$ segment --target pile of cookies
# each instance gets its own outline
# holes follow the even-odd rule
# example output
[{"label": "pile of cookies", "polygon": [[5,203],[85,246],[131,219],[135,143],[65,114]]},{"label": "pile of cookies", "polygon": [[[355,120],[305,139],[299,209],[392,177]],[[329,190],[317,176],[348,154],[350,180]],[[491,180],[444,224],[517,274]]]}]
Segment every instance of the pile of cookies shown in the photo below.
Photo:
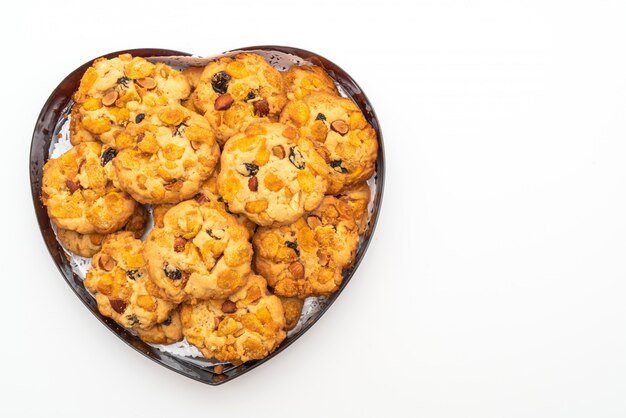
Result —
[{"label": "pile of cookies", "polygon": [[[378,146],[375,132],[353,101],[340,96],[334,82],[323,69],[315,66],[295,66],[281,73],[256,54],[242,53],[179,72],[167,65],[126,54],[110,59],[99,58],[87,69],[74,96],[70,125],[71,150],[45,164],[41,196],[60,241],[70,252],[93,259],[84,284],[95,297],[100,312],[150,343],[169,344],[185,339],[209,358],[236,364],[265,357],[275,350],[300,318],[304,298],[337,292],[342,280],[342,271],[354,263],[359,237],[367,227],[370,189],[366,182],[374,173]],[[139,240],[144,234],[151,212],[154,225],[144,241]]]}]

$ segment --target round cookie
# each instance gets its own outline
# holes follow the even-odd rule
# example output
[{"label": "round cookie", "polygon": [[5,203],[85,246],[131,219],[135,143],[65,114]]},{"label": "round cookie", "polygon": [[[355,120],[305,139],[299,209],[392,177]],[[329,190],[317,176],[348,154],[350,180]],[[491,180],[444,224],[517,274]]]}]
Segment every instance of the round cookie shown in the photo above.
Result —
[{"label": "round cookie", "polygon": [[165,345],[170,344],[183,340],[182,328],[182,324],[180,316],[180,309],[173,310],[170,314],[164,321],[146,329],[138,329],[136,330],[139,337],[145,342],[153,344],[161,344]]},{"label": "round cookie", "polygon": [[[94,256],[102,247],[102,243],[107,236],[103,234],[80,234],[74,231],[59,228],[57,231],[57,238],[66,249],[80,256],[90,258]],[[149,217],[148,213],[144,207],[137,205],[133,213],[123,228],[124,231],[132,232],[135,238],[140,238],[143,234]]]},{"label": "round cookie", "polygon": [[234,134],[244,131],[246,127],[253,123],[276,121],[287,100],[284,90],[283,80],[279,72],[258,55],[250,53],[239,53],[234,58],[224,57],[208,64],[204,70],[199,83],[194,93],[194,105],[207,119],[215,130],[218,142],[222,145]]},{"label": "round cookie", "polygon": [[148,277],[142,251],[142,242],[134,237],[131,232],[121,232],[107,237],[103,243],[101,251],[94,255],[91,267],[86,276],[84,283],[85,287],[94,294],[101,314],[111,318],[125,328],[140,329],[146,329],[166,320],[176,305],[157,297],[157,290]]},{"label": "round cookie", "polygon": [[72,109],[70,125],[70,140],[72,144],[97,140],[115,147],[116,137],[130,121],[134,121],[139,114],[144,112],[141,108],[174,103],[179,103],[190,94],[189,82],[180,72],[162,63],[153,64],[140,57],[133,58],[130,54],[123,54],[113,59],[99,58],[86,71],[81,79],[79,87],[73,98],[75,103]]},{"label": "round cookie", "polygon": [[301,316],[304,303],[303,299],[288,297],[278,296],[282,304],[285,315],[285,330],[288,331],[292,330],[296,326],[299,321]]},{"label": "round cookie", "polygon": [[282,73],[287,93],[288,100],[300,99],[314,91],[337,95],[339,94],[333,79],[321,67],[310,65],[294,65],[287,71]]},{"label": "round cookie", "polygon": [[282,296],[304,298],[310,296],[327,295],[336,291],[342,281],[342,270],[354,262],[358,241],[358,231],[349,205],[331,196],[327,196],[316,210],[286,227],[259,228],[253,239],[256,271],[266,277],[275,294]]},{"label": "round cookie", "polygon": [[366,180],[374,174],[378,145],[375,130],[368,124],[359,108],[352,100],[331,94],[316,92],[312,92],[299,100],[290,101],[285,107],[279,120],[283,123],[292,123],[298,128],[301,136],[312,139],[319,153],[326,161],[329,173],[329,179],[328,194],[335,194],[345,187]]},{"label": "round cookie", "polygon": [[99,142],[80,143],[55,159],[48,160],[43,168],[42,191],[42,202],[46,205],[49,217],[56,226],[83,234],[109,234],[123,227],[135,210],[136,202],[127,194],[119,189],[116,184],[115,172],[111,168],[110,160],[111,154],[108,149],[104,149]]},{"label": "round cookie", "polygon": [[225,210],[229,213],[236,219],[238,223],[245,227],[249,234],[249,238],[251,240],[257,225],[244,215],[230,212],[228,205],[219,193],[218,189],[217,180],[220,170],[219,164],[218,166],[213,174],[208,180],[204,182],[199,192],[195,197],[195,200],[200,203],[213,202],[217,202],[223,205]]},{"label": "round cookie", "polygon": [[203,301],[195,305],[183,304],[181,310],[183,332],[188,342],[198,348],[205,357],[238,364],[252,360],[262,359],[274,351],[287,335],[284,330],[285,322],[283,307],[278,297],[269,294],[264,277],[252,274],[245,287],[227,299]]},{"label": "round cookie", "polygon": [[311,211],[319,205],[327,188],[327,167],[325,162],[315,150],[311,141],[297,136],[297,132],[293,127],[276,123],[251,125],[245,132],[234,136],[226,143],[221,156],[221,170],[218,176],[218,186],[219,192],[234,213],[242,213],[258,225],[275,225],[292,223],[306,211]]},{"label": "round cookie", "polygon": [[123,135],[128,138],[131,145],[120,150],[113,162],[121,188],[126,191],[138,202],[151,204],[176,203],[194,196],[199,190],[202,184],[212,173],[219,159],[219,147],[215,141],[214,135],[208,123],[199,115],[179,105],[150,108],[139,122],[129,124]]},{"label": "round cookie", "polygon": [[371,195],[371,191],[367,182],[362,182],[343,189],[340,194],[336,195],[337,198],[347,203],[352,210],[355,221],[360,235],[364,233],[367,228],[369,217],[368,207]]},{"label": "round cookie", "polygon": [[189,200],[181,203],[168,210],[163,219],[163,228],[156,228],[151,231],[144,245],[144,255],[148,263],[148,270],[151,279],[161,290],[160,295],[178,304],[186,299],[191,301],[227,297],[244,285],[251,271],[252,249],[246,229],[237,222],[234,217],[225,211],[223,205],[216,202],[199,203],[194,200]]}]

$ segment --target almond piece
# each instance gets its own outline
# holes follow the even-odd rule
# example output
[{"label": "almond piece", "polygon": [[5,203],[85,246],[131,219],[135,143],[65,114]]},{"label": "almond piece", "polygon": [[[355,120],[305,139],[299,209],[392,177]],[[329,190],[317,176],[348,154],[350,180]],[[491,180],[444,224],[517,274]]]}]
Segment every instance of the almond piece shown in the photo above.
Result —
[{"label": "almond piece", "polygon": [[114,90],[111,90],[106,93],[105,94],[102,99],[102,104],[106,106],[110,106],[114,104],[116,101],[118,97],[118,92]]},{"label": "almond piece", "polygon": [[149,77],[145,77],[147,78],[137,79],[136,81],[140,86],[148,90],[154,89],[157,85],[156,81],[153,78]]},{"label": "almond piece", "polygon": [[233,97],[229,94],[228,93],[221,95],[215,100],[214,105],[215,110],[222,111],[222,110],[226,110],[230,108],[234,101]]},{"label": "almond piece", "polygon": [[181,237],[176,237],[174,241],[174,250],[177,252],[182,252],[185,248],[186,243],[187,241],[185,238]]},{"label": "almond piece", "polygon": [[235,303],[229,300],[225,300],[227,301],[224,301],[221,307],[222,311],[227,314],[233,313],[237,311],[236,305]]},{"label": "almond piece", "polygon": [[312,215],[307,218],[307,223],[311,229],[315,229],[320,226],[322,226],[322,222],[321,222],[320,218],[314,215]]},{"label": "almond piece", "polygon": [[249,190],[255,192],[258,190],[258,180],[256,176],[253,176],[249,178],[248,183]]},{"label": "almond piece", "polygon": [[264,100],[257,101],[253,103],[255,116],[256,115],[262,117],[268,116],[269,112],[269,104],[267,100],[263,99]]},{"label": "almond piece", "polygon": [[298,261],[294,261],[296,262],[291,263],[288,269],[295,279],[300,280],[304,278],[304,267],[302,263]]},{"label": "almond piece", "polygon": [[336,120],[331,123],[331,129],[336,132],[343,136],[349,131],[349,125],[345,122],[341,120]]},{"label": "almond piece", "polygon": [[285,151],[282,145],[277,145],[272,148],[272,153],[277,157],[282,160],[285,156]]},{"label": "almond piece", "polygon": [[98,264],[100,268],[106,271],[112,271],[116,265],[116,260],[107,254],[102,254],[99,259]]},{"label": "almond piece", "polygon": [[76,181],[74,181],[67,179],[65,182],[65,184],[69,190],[72,194],[76,191],[80,189],[80,183]]},{"label": "almond piece", "polygon": [[119,314],[121,314],[125,311],[127,304],[123,300],[117,299],[109,299],[110,304],[113,310]]}]

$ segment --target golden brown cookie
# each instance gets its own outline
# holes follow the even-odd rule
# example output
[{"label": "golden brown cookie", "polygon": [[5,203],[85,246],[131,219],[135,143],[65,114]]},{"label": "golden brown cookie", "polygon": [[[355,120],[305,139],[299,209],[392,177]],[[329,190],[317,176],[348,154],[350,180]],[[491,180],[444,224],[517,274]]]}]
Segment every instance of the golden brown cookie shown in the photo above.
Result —
[{"label": "golden brown cookie", "polygon": [[211,128],[201,116],[179,105],[150,108],[139,123],[129,124],[124,134],[129,138],[131,145],[120,150],[113,162],[121,188],[126,191],[137,201],[151,204],[176,203],[194,196],[199,190],[202,184],[212,173],[219,159],[219,149]]},{"label": "golden brown cookie", "polygon": [[321,67],[310,65],[294,65],[287,71],[282,73],[285,83],[288,100],[300,99],[314,91],[337,95],[339,94],[333,79]]},{"label": "golden brown cookie", "polygon": [[343,189],[340,194],[336,195],[337,198],[347,203],[351,207],[357,227],[359,231],[359,235],[363,234],[367,228],[369,217],[368,205],[369,205],[371,195],[371,191],[367,182],[362,182]]},{"label": "golden brown cookie", "polygon": [[103,243],[101,251],[94,256],[91,267],[86,276],[84,283],[85,287],[94,294],[101,314],[111,318],[124,327],[135,329],[146,329],[166,320],[176,305],[156,296],[158,291],[148,277],[142,251],[142,242],[134,237],[131,232],[121,232],[107,237]]},{"label": "golden brown cookie", "polygon": [[[80,234],[74,231],[59,228],[57,231],[57,237],[66,249],[80,256],[90,258],[94,256],[101,248],[103,242],[107,235],[94,233],[95,234]],[[143,206],[137,205],[132,215],[124,226],[122,230],[132,232],[135,238],[139,238],[143,235],[148,219],[148,213]]]},{"label": "golden brown cookie", "polygon": [[205,68],[200,81],[194,93],[194,103],[196,108],[202,112],[216,132],[218,142],[223,145],[234,134],[244,131],[246,127],[253,123],[276,121],[282,109],[287,101],[282,78],[279,72],[258,55],[250,53],[240,53],[233,58],[224,57],[208,64]]},{"label": "golden brown cookie", "polygon": [[279,298],[282,304],[285,315],[285,331],[293,330],[299,321],[301,316],[304,303],[304,300],[299,298],[287,297],[280,296]]},{"label": "golden brown cookie", "polygon": [[244,133],[233,136],[225,145],[221,159],[221,170],[218,176],[218,187],[221,195],[234,213],[242,213],[258,225],[287,224],[293,222],[305,212],[315,209],[321,201],[326,190],[327,167],[324,161],[314,149],[312,142],[303,138],[298,138],[297,133],[293,127],[276,123],[251,125]]},{"label": "golden brown cookie", "polygon": [[164,321],[146,329],[138,329],[136,330],[139,337],[145,342],[155,344],[171,344],[183,340],[182,327],[182,323],[180,317],[179,309],[177,308],[169,314],[169,315]]},{"label": "golden brown cookie", "polygon": [[378,146],[375,130],[368,124],[359,108],[352,100],[327,93],[313,92],[301,99],[292,101],[285,106],[280,119],[282,123],[292,123],[298,128],[301,136],[313,140],[317,150],[326,161],[329,174],[329,181],[328,194],[335,194],[345,187],[366,180],[372,176],[375,170]]},{"label": "golden brown cookie", "polygon": [[248,238],[248,232],[219,203],[209,202],[200,204],[193,199],[181,203],[168,210],[163,219],[163,228],[156,228],[151,231],[145,243],[144,252],[151,280],[160,288],[162,297],[177,303],[187,300],[203,300],[211,298],[225,298],[244,286],[251,271],[252,248]]},{"label": "golden brown cookie", "polygon": [[273,352],[284,339],[286,335],[284,330],[285,320],[282,305],[278,298],[267,291],[265,278],[257,275],[251,275],[245,287],[227,299],[203,301],[195,305],[183,304],[181,310],[183,332],[188,342],[198,348],[206,358],[212,358],[237,364],[252,360],[261,359]]},{"label": "golden brown cookie", "polygon": [[358,241],[358,232],[350,206],[332,196],[327,196],[316,210],[288,226],[280,227],[262,227],[258,229],[253,239],[255,255],[255,267],[257,272],[267,278],[269,284],[277,295],[291,297],[305,298],[309,296],[327,295],[336,291],[342,281],[342,271],[354,262]]},{"label": "golden brown cookie", "polygon": [[107,234],[118,230],[123,227],[135,210],[136,202],[127,194],[116,187],[116,179],[110,163],[110,152],[99,143],[90,142],[77,145],[55,159],[48,160],[43,168],[42,191],[42,202],[46,205],[49,217],[57,227],[77,232],[81,234]]},{"label": "golden brown cookie", "polygon": [[123,54],[113,59],[99,58],[86,71],[81,80],[78,90],[73,96],[75,104],[72,109],[70,125],[70,141],[75,145],[79,143],[98,140],[115,147],[115,138],[123,131],[123,127],[137,118],[139,114],[144,113],[144,108],[171,103],[179,103],[191,93],[188,81],[181,73],[162,63],[153,64],[140,57],[133,58],[130,54]]}]

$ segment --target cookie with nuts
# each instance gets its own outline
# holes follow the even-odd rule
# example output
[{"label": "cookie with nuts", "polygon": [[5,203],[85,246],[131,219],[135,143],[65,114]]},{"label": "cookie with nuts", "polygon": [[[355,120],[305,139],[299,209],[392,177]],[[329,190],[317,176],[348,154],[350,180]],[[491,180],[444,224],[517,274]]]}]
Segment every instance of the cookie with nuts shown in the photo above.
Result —
[{"label": "cookie with nuts", "polygon": [[227,297],[245,285],[251,270],[252,249],[246,229],[238,223],[234,217],[225,211],[224,206],[216,202],[199,203],[194,200],[188,200],[169,209],[164,216],[162,228],[156,228],[151,231],[144,245],[144,256],[147,261],[150,278],[159,289],[162,296],[172,302],[179,303],[185,300],[192,301]]},{"label": "cookie with nuts", "polygon": [[180,316],[180,309],[178,308],[173,310],[164,321],[145,329],[137,329],[136,331],[139,337],[145,342],[153,344],[171,344],[183,340],[182,327],[182,322]]},{"label": "cookie with nuts", "polygon": [[103,315],[111,318],[124,327],[132,329],[146,329],[166,320],[176,305],[157,296],[158,290],[149,279],[146,268],[145,260],[142,254],[142,242],[134,237],[131,232],[121,232],[107,237],[103,243],[100,251],[94,255],[91,267],[86,276],[84,283],[86,288],[95,295],[99,312]]},{"label": "cookie with nuts", "polygon": [[260,227],[253,238],[256,271],[266,277],[275,294],[281,296],[303,298],[331,294],[337,290],[342,281],[342,271],[353,264],[358,244],[358,231],[351,208],[348,204],[332,196],[326,196],[318,208],[290,225],[281,227]]},{"label": "cookie with nuts", "polygon": [[375,130],[366,120],[358,107],[352,100],[335,95],[319,92],[312,92],[301,99],[290,101],[285,107],[280,118],[281,123],[290,123],[297,127],[301,136],[311,139],[326,162],[329,175],[329,181],[328,194],[336,194],[343,188],[368,179],[373,175],[377,158],[378,146]]},{"label": "cookie with nuts", "polygon": [[321,67],[312,65],[293,65],[286,72],[282,73],[285,84],[288,100],[300,99],[312,92],[324,92],[330,94],[339,95],[338,91],[334,81]]},{"label": "cookie with nuts", "polygon": [[299,137],[294,127],[277,123],[251,125],[245,132],[234,136],[224,146],[221,158],[221,170],[218,176],[218,185],[219,193],[228,204],[231,212],[244,214],[258,225],[279,225],[292,223],[305,212],[315,209],[322,200],[327,188],[327,167],[325,161],[315,150],[311,140]]},{"label": "cookie with nuts", "polygon": [[[57,231],[57,237],[66,249],[80,256],[91,258],[102,248],[102,243],[107,235],[94,233],[92,234],[80,234],[74,231],[59,228]],[[143,235],[149,216],[147,211],[143,206],[137,205],[132,215],[121,230],[132,232],[135,238],[139,238]]]},{"label": "cookie with nuts", "polygon": [[246,127],[253,123],[276,121],[287,100],[281,74],[260,56],[252,53],[241,53],[233,57],[224,57],[208,64],[205,68],[200,81],[193,95],[195,107],[205,116],[215,130],[218,142],[222,145],[234,134],[244,131]]},{"label": "cookie with nuts", "polygon": [[121,188],[129,193],[138,202],[150,204],[176,203],[192,197],[198,192],[203,182],[212,174],[219,159],[219,148],[212,130],[204,118],[180,105],[170,105],[148,109],[141,119],[127,126],[124,135],[128,137],[131,145],[120,150],[113,162]]},{"label": "cookie with nuts", "polygon": [[279,298],[267,292],[266,281],[262,276],[251,275],[245,287],[226,299],[204,301],[194,305],[184,303],[181,308],[181,314],[184,335],[189,343],[197,347],[206,358],[238,364],[252,360],[261,359],[273,352],[284,339],[286,335],[284,330],[285,320],[283,308]]},{"label": "cookie with nuts", "polygon": [[77,232],[81,234],[108,234],[118,230],[124,226],[135,210],[136,203],[129,195],[118,188],[115,173],[111,166],[108,149],[97,142],[90,142],[77,145],[58,157],[48,160],[43,168],[42,191],[42,201],[46,207],[51,220],[57,227]]},{"label": "cookie with nuts", "polygon": [[143,107],[161,106],[172,103],[178,104],[190,95],[190,86],[188,80],[178,71],[162,63],[153,64],[140,57],[133,57],[128,53],[111,59],[99,58],[88,68],[81,79],[79,87],[73,96],[74,104],[71,115],[70,128],[70,140],[72,144],[98,140],[116,148],[116,139],[128,123],[135,120],[143,111]]}]

